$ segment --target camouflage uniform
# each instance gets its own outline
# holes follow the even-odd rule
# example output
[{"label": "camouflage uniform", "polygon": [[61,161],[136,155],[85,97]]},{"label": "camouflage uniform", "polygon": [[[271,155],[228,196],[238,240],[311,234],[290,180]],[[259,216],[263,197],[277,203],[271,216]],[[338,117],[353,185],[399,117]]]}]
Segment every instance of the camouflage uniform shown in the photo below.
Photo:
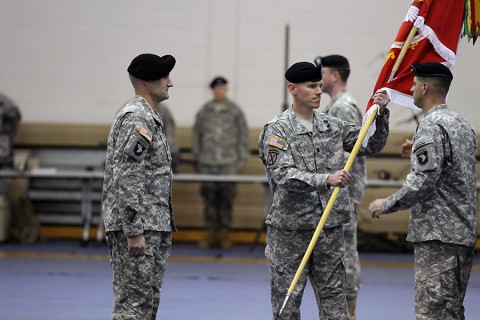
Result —
[{"label": "camouflage uniform", "polygon": [[[0,94],[0,169],[13,169],[13,158],[14,140],[17,134],[20,125],[21,115],[17,105],[5,95]],[[0,195],[6,195],[7,190],[10,179],[0,179]]]},{"label": "camouflage uniform", "polygon": [[162,103],[159,103],[156,108],[156,110],[162,121],[164,129],[164,133],[167,139],[169,146],[172,158],[172,170],[176,173],[176,168],[180,161],[180,151],[177,142],[175,122],[171,113],[166,105]]},{"label": "camouflage uniform", "polygon": [[385,199],[382,204],[382,212],[386,213],[411,208],[407,240],[413,242],[415,253],[415,267],[416,271],[415,300],[417,319],[464,319],[463,301],[472,265],[472,259],[476,237],[477,214],[476,209],[476,175],[475,171],[477,142],[475,132],[465,119],[448,109],[446,105],[440,105],[429,110],[418,126],[413,140],[411,161],[412,171],[407,175],[405,183],[398,192]]},{"label": "camouflage uniform", "polygon": [[[318,224],[333,189],[327,186],[327,175],[343,169],[344,159],[343,151],[351,151],[357,139],[360,128],[355,125],[319,112],[314,113],[313,132],[309,132],[298,120],[292,107],[278,116],[265,126],[259,137],[259,154],[265,167],[273,197],[273,201],[266,218],[266,223],[268,228],[266,256],[270,266],[271,284],[271,301],[274,314],[278,312],[305,251]],[[346,300],[343,285],[345,280],[344,243],[342,225],[350,221],[351,210],[347,188],[342,188],[320,238],[313,251],[298,285],[280,319],[300,319],[300,303],[307,278],[311,279],[322,319],[348,319]],[[376,118],[377,132],[370,139],[366,149],[361,149],[361,154],[375,154],[383,148],[388,135],[388,122],[389,112],[385,109],[385,114]]]},{"label": "camouflage uniform", "polygon": [[[241,163],[245,163],[249,156],[249,146],[247,125],[242,110],[234,103],[228,100],[220,104],[210,101],[198,112],[194,126],[192,150],[194,161],[199,164],[200,172],[204,174],[229,175],[236,173],[237,165]],[[206,227],[213,230],[222,229],[229,229],[231,225],[233,201],[236,194],[236,183],[204,182],[201,186],[201,193],[204,199],[205,207],[204,215]]]},{"label": "camouflage uniform", "polygon": [[[113,272],[114,305],[112,319],[155,319],[159,301],[161,284],[171,246],[171,232],[175,230],[171,202],[171,192],[172,176],[170,151],[163,130],[163,124],[157,114],[142,97],[136,96],[125,105],[117,115],[110,132],[107,147],[107,154],[103,192],[103,213]],[[146,252],[144,256],[134,257],[128,255],[126,238],[144,234],[146,245]]]},{"label": "camouflage uniform", "polygon": [[[366,158],[363,156],[357,156],[355,161],[350,171],[353,177],[348,187],[350,199],[352,203],[352,208],[351,221],[343,225],[343,229],[346,247],[345,249],[346,255],[346,270],[345,293],[349,301],[357,298],[361,280],[361,273],[359,257],[357,249],[357,220],[358,209],[363,197],[366,184]],[[337,96],[332,99],[325,109],[325,113],[329,114],[345,121],[352,122],[359,126],[362,126],[363,117],[361,112],[357,106],[356,102],[350,93],[346,90],[342,90]],[[350,153],[344,152],[344,164],[348,159]]]}]

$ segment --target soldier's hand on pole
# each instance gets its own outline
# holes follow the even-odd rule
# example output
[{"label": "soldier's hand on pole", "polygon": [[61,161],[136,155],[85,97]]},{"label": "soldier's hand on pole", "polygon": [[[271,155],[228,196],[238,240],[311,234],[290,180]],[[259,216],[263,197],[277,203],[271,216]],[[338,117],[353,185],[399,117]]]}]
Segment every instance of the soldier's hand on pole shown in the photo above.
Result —
[{"label": "soldier's hand on pole", "polygon": [[390,99],[386,91],[384,90],[380,90],[376,92],[373,97],[373,103],[378,105],[380,108],[379,113],[382,115],[386,107],[390,101]]},{"label": "soldier's hand on pole", "polygon": [[327,178],[327,185],[331,186],[336,187],[338,186],[342,188],[346,186],[351,180],[352,179],[352,175],[347,171],[343,169],[341,170],[336,172],[332,174],[329,174]]}]

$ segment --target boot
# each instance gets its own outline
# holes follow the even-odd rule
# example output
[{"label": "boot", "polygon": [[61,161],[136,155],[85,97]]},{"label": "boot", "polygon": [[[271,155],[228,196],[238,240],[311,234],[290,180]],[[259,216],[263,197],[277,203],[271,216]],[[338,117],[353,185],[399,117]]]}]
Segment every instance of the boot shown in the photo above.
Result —
[{"label": "boot", "polygon": [[356,298],[349,300],[347,298],[347,303],[349,315],[350,315],[350,320],[356,320],[356,316],[355,312],[356,306]]},{"label": "boot", "polygon": [[224,249],[229,249],[232,247],[232,243],[230,242],[229,235],[229,230],[227,229],[221,229],[220,234],[220,240],[221,248]]},{"label": "boot", "polygon": [[199,243],[199,247],[203,249],[207,249],[212,247],[214,245],[215,239],[215,230],[210,228],[207,231],[207,233],[206,238]]}]

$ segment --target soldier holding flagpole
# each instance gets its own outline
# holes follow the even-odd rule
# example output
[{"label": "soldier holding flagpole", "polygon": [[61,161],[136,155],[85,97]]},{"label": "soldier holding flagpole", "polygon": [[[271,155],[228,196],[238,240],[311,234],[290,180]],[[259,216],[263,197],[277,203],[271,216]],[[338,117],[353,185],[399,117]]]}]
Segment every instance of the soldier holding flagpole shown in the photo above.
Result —
[{"label": "soldier holding flagpole", "polygon": [[[322,81],[321,65],[316,66],[308,62],[294,63],[284,74],[288,82],[288,90],[293,98],[292,106],[265,126],[259,137],[259,154],[265,167],[273,197],[273,203],[266,217],[267,233],[267,245],[265,252],[270,267],[272,311],[276,319],[300,319],[300,306],[307,279],[310,279],[318,303],[319,315],[322,319],[349,319],[345,294],[343,289],[345,278],[345,246],[342,225],[349,222],[351,213],[347,186],[353,177],[348,171],[341,168],[344,163],[344,151],[351,152],[360,133],[360,127],[315,110],[319,108],[323,82]],[[330,194],[338,188],[342,188],[332,215],[328,217],[325,227],[318,241],[314,246],[305,268],[302,269],[299,284],[293,291],[292,300],[285,308],[282,302],[290,283],[297,278],[296,272],[308,247],[326,207]],[[379,152],[385,144],[388,134],[389,111],[385,108],[388,98],[384,92],[378,92],[374,97],[375,102],[381,106],[376,120],[377,130],[369,140],[368,146],[361,150],[361,154],[373,155]]]}]

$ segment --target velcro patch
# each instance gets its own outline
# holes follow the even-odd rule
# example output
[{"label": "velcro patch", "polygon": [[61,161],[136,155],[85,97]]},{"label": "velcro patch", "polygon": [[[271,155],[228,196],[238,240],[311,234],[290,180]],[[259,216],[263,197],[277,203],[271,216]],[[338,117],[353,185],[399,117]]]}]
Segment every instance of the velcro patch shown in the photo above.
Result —
[{"label": "velcro patch", "polygon": [[287,146],[287,145],[286,141],[282,139],[275,136],[272,136],[268,141],[268,145],[282,150],[286,150]]},{"label": "velcro patch", "polygon": [[142,161],[144,159],[149,147],[148,143],[144,138],[140,137],[138,137],[131,146],[129,150],[128,149],[128,154],[138,161]]},{"label": "velcro patch", "polygon": [[140,135],[141,135],[146,138],[149,142],[151,142],[153,138],[153,136],[152,132],[148,130],[148,129],[143,126],[141,126],[139,130]]},{"label": "velcro patch", "polygon": [[270,149],[268,150],[267,161],[267,165],[271,166],[275,164],[278,158],[279,152],[277,149]]},{"label": "velcro patch", "polygon": [[422,137],[415,141],[413,147],[413,153],[416,159],[416,167],[418,171],[428,170],[432,169],[434,165],[433,152],[433,143],[432,139],[426,137]]}]

